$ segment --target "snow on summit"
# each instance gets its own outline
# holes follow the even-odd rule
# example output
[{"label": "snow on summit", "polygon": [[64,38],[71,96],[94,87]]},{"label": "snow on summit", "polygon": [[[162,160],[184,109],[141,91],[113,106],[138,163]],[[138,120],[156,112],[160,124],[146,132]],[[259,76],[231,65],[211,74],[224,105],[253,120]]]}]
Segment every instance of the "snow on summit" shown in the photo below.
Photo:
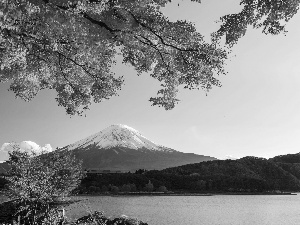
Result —
[{"label": "snow on summit", "polygon": [[112,125],[97,133],[68,146],[68,149],[71,150],[78,148],[84,148],[90,145],[95,145],[99,148],[125,147],[127,148],[134,149],[146,148],[150,150],[166,150],[166,148],[160,145],[158,145],[144,137],[140,132],[133,128],[126,125],[119,124],[115,125]]}]

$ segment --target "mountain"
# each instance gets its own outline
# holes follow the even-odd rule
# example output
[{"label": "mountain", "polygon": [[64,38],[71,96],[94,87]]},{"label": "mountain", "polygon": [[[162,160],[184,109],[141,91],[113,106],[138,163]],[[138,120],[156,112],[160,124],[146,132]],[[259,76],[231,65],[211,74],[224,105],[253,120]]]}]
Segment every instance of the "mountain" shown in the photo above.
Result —
[{"label": "mountain", "polygon": [[61,150],[73,151],[77,158],[83,160],[83,168],[96,168],[100,170],[110,170],[114,171],[118,170],[123,171],[134,171],[140,169],[144,169],[149,170],[154,169],[158,170],[181,165],[211,160],[216,160],[216,158],[190,153],[183,153],[161,145],[156,144],[145,137],[138,131],[126,125],[122,125],[112,125],[101,131],[93,135],[62,148]]}]

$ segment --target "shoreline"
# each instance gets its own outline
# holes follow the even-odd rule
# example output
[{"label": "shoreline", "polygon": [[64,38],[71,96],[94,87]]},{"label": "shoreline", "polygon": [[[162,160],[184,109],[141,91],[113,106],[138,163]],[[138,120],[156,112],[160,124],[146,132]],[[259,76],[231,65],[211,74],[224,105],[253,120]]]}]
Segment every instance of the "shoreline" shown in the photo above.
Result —
[{"label": "shoreline", "polygon": [[[207,196],[228,195],[293,195],[293,196],[297,195],[297,193],[289,192],[278,193],[266,192],[252,192],[254,193],[248,192],[230,192],[210,193],[177,193],[175,192],[169,193],[149,192],[151,193],[141,192],[133,192],[129,193],[114,193],[116,194],[110,193],[95,193],[91,194],[85,193],[87,194],[82,194],[72,195],[61,201],[57,201],[57,202],[53,204],[71,204],[77,201],[75,199],[75,201],[69,198],[80,196],[81,197],[89,196],[87,197],[100,196],[109,196],[113,197],[130,196]],[[0,204],[11,201],[6,196],[2,196],[6,198],[0,199]]]},{"label": "shoreline", "polygon": [[297,193],[287,192],[280,193],[260,192],[251,193],[247,192],[234,192],[214,193],[175,193],[177,192],[169,193],[162,193],[152,192],[148,193],[142,192],[132,192],[130,193],[99,193],[87,194],[83,194],[73,195],[76,196],[110,196],[114,197],[123,196],[206,196],[225,195],[297,195]]},{"label": "shoreline", "polygon": [[260,192],[256,193],[247,193],[249,192],[241,193],[237,192],[235,193],[214,193],[214,195],[297,195],[297,193],[288,192],[280,193],[270,193],[266,192],[258,193]]},{"label": "shoreline", "polygon": [[146,193],[140,192],[142,193],[135,192],[137,193],[106,193],[108,194],[102,193],[84,194],[73,195],[76,196],[110,196],[114,197],[121,196],[211,196],[214,194],[208,193]]}]

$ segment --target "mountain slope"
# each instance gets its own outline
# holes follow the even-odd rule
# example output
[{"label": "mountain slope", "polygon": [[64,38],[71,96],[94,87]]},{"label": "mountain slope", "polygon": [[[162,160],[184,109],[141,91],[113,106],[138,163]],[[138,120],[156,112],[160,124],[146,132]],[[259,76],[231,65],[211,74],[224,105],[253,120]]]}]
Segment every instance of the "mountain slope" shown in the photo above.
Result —
[{"label": "mountain slope", "polygon": [[180,176],[189,176],[196,174],[199,180],[203,180],[207,181],[211,180],[212,184],[216,189],[225,191],[229,189],[229,188],[237,190],[243,189],[260,190],[271,190],[300,191],[300,168],[299,163],[290,163],[274,162],[274,160],[248,156],[237,160],[219,160],[208,162],[204,162],[186,165],[162,170],[158,176],[162,174],[170,174]]},{"label": "mountain slope", "polygon": [[300,163],[300,153],[295,153],[297,154],[292,154],[282,155],[276,156],[272,158],[270,158],[271,161],[285,163]]},{"label": "mountain slope", "polygon": [[96,168],[100,170],[110,170],[133,171],[139,169],[161,169],[192,163],[210,160],[215,160],[216,158],[188,153],[184,153],[156,144],[145,137],[135,129],[125,125],[113,125],[95,134],[67,146],[62,149],[65,150],[71,150],[78,158],[83,160],[83,166],[86,168]]}]

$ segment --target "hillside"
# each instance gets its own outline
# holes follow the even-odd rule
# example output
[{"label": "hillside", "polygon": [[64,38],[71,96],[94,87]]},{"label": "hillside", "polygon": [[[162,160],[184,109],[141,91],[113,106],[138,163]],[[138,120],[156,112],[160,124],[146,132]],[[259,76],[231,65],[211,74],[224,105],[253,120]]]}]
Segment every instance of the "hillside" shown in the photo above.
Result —
[{"label": "hillside", "polygon": [[245,157],[237,160],[220,160],[208,162],[203,162],[194,164],[190,164],[172,168],[170,168],[160,171],[163,174],[193,176],[197,176],[201,180],[211,180],[214,187],[219,190],[220,189],[225,190],[232,189],[236,190],[243,189],[249,189],[253,191],[258,190],[275,190],[298,191],[300,190],[300,168],[298,163],[285,163],[277,162],[272,159],[266,160],[268,159],[253,157]]},{"label": "hillside", "polygon": [[99,176],[90,173],[87,178],[84,179],[80,188],[81,192],[89,193],[95,191],[107,190],[112,186],[118,186],[120,190],[125,185],[131,184],[136,186],[138,190],[144,190],[149,180],[154,184],[154,190],[159,190],[159,187],[164,186],[169,190],[174,191],[211,193],[222,192],[234,193],[243,192],[255,193],[281,191],[289,191],[296,192],[300,191],[300,163],[288,163],[278,162],[273,159],[268,159],[253,157],[245,157],[238,160],[219,160],[195,163],[160,170],[154,170],[143,172],[139,172],[132,174],[103,174]]}]

